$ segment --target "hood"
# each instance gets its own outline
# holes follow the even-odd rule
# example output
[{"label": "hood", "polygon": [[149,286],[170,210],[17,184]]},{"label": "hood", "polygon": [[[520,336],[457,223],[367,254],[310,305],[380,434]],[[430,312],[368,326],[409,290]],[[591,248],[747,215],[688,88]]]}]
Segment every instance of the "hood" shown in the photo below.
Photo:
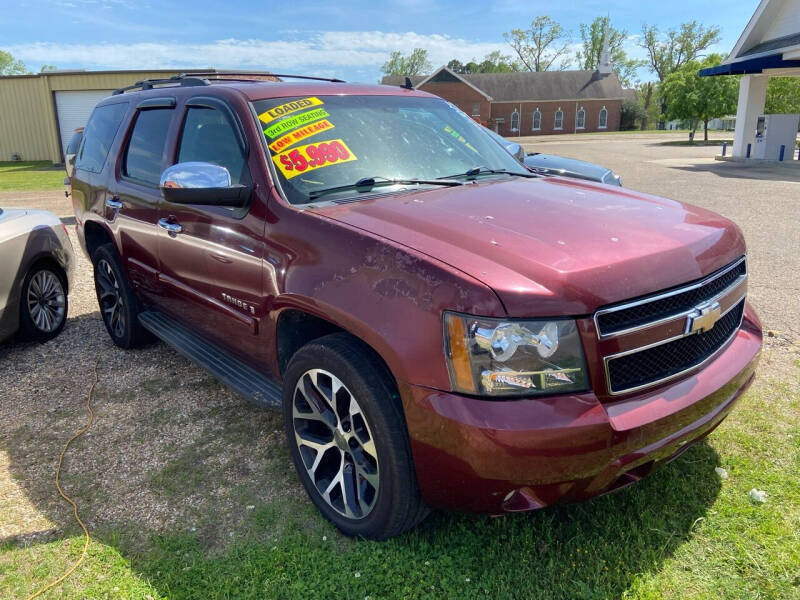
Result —
[{"label": "hood", "polygon": [[8,209],[0,208],[0,221],[4,222],[8,222],[26,215],[28,211],[24,209]]},{"label": "hood", "polygon": [[47,226],[51,227],[60,224],[59,218],[49,211],[28,209],[12,208],[0,208],[0,242],[16,236],[20,234],[31,230],[39,226]]},{"label": "hood", "polygon": [[599,306],[633,298],[701,278],[744,254],[744,243],[740,231],[732,222],[710,211],[664,199],[614,187],[556,177],[536,179],[505,179],[382,197],[311,209],[318,213],[413,248],[462,271],[493,289],[511,316],[549,316],[590,314]]},{"label": "hood", "polygon": [[560,174],[575,176],[595,181],[602,182],[605,175],[610,171],[607,167],[575,159],[567,158],[555,155],[537,153],[528,155],[524,159],[524,163],[527,167],[536,169],[537,168],[546,169],[560,172]]}]

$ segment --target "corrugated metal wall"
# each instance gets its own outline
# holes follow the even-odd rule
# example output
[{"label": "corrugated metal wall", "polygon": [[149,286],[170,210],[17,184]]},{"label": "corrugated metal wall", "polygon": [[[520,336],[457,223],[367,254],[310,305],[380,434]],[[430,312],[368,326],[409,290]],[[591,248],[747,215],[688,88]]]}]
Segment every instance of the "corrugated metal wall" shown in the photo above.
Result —
[{"label": "corrugated metal wall", "polygon": [[20,154],[23,160],[50,160],[54,163],[62,162],[53,91],[113,89],[129,85],[140,79],[172,76],[177,71],[116,71],[118,72],[46,73],[29,76],[0,77],[0,161],[9,161],[14,153]]}]

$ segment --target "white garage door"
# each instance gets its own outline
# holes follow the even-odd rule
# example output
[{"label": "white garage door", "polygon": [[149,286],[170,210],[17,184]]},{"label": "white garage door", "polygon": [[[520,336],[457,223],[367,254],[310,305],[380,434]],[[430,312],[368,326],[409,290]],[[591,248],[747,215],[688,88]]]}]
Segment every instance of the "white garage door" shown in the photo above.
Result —
[{"label": "white garage door", "polygon": [[81,91],[55,91],[55,100],[63,153],[76,128],[85,126],[94,107],[100,100],[111,95],[112,90],[85,90]]}]

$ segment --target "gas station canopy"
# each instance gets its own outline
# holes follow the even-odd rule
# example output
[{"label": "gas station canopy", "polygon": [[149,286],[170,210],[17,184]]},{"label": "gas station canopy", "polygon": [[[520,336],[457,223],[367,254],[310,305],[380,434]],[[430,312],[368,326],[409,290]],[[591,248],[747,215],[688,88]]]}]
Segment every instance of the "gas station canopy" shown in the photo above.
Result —
[{"label": "gas station canopy", "polygon": [[730,54],[721,65],[700,70],[699,76],[743,75],[740,83],[732,159],[737,160],[748,160],[752,158],[760,160],[783,161],[787,156],[791,157],[794,151],[798,115],[764,115],[768,80],[770,76],[787,77],[800,76],[800,0],[761,0],[755,12]]}]

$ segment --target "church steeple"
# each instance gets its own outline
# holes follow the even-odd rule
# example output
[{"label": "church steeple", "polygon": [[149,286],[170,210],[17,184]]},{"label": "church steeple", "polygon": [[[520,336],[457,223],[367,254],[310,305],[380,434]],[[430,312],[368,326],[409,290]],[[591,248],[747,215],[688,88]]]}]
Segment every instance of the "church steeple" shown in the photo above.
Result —
[{"label": "church steeple", "polygon": [[606,18],[603,36],[603,44],[600,59],[597,70],[598,74],[609,74],[613,72],[613,66],[611,60],[609,45],[610,45],[610,33],[609,29],[610,23],[610,17]]}]

